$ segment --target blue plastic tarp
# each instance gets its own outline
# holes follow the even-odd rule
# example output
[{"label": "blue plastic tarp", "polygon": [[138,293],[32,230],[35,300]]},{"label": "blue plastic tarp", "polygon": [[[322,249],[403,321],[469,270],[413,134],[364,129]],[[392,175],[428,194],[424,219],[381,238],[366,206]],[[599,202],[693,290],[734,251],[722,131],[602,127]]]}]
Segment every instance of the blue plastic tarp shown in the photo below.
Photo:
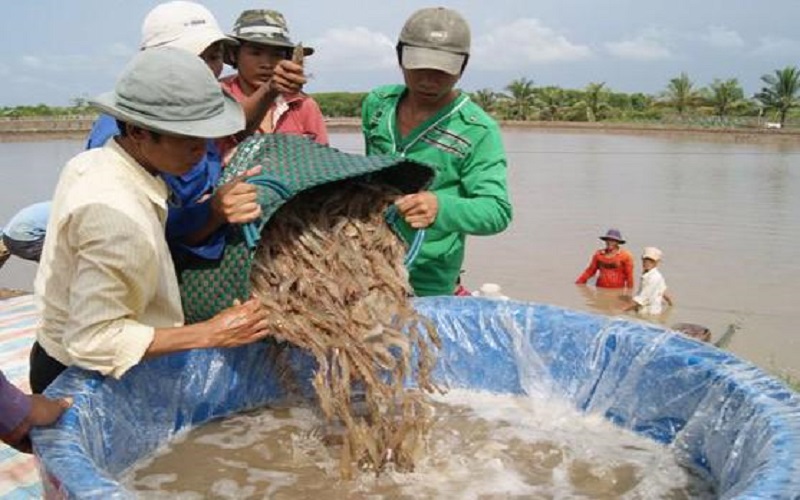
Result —
[{"label": "blue plastic tarp", "polygon": [[[731,354],[656,326],[537,304],[483,299],[442,297],[416,300],[419,311],[433,320],[444,343],[434,377],[450,387],[522,394],[544,391],[561,395],[583,411],[601,414],[618,425],[664,443],[671,443],[681,459],[706,470],[721,498],[795,498],[800,489],[800,398],[784,384]],[[269,342],[233,349],[196,350],[146,361],[118,381],[70,367],[47,391],[48,396],[73,395],[75,403],[56,426],[35,430],[33,438],[47,495],[71,498],[126,498],[135,496],[116,481],[127,468],[152,452],[180,429],[274,401],[284,396],[267,359]],[[292,361],[310,374],[314,364],[310,358],[296,351]]]}]

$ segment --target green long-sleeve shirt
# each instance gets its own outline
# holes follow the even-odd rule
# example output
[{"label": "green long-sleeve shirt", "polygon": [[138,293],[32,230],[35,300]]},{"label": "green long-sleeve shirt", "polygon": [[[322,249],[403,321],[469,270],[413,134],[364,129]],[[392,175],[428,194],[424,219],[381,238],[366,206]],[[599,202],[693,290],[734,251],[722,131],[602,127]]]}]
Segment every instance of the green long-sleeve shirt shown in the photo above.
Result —
[{"label": "green long-sleeve shirt", "polygon": [[406,89],[403,84],[376,88],[365,99],[362,109],[362,124],[367,154],[398,154],[433,166],[436,170],[436,176],[429,190],[437,196],[439,209],[435,221],[427,230],[424,243],[410,270],[411,283],[418,296],[453,294],[464,257],[466,235],[491,235],[503,231],[511,221],[512,210],[507,191],[506,159],[499,128],[495,121],[463,93],[406,137],[400,137],[397,125],[397,106]]}]

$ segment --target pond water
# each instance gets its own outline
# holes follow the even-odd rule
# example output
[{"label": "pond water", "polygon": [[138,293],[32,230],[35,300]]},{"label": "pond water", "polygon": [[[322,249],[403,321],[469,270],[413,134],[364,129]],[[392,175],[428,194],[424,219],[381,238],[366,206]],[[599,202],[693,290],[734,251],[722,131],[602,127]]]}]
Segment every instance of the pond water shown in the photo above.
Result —
[{"label": "pond water", "polygon": [[359,473],[353,481],[339,481],[338,446],[325,443],[328,431],[311,409],[300,407],[265,409],[214,422],[184,434],[127,473],[123,483],[144,498],[263,498],[282,499],[351,498],[600,498],[644,498],[691,499],[714,498],[713,489],[696,473],[679,465],[670,449],[617,427],[599,416],[583,416],[565,402],[553,397],[500,395],[462,390],[456,390],[435,399],[433,427],[412,473]]},{"label": "pond water", "polygon": [[[800,144],[742,143],[713,139],[711,135],[635,135],[547,132],[536,130],[505,130],[504,138],[509,160],[510,189],[515,212],[513,225],[500,236],[469,238],[464,282],[473,289],[488,281],[500,284],[506,296],[616,315],[621,304],[618,295],[572,284],[588,262],[593,251],[601,246],[598,236],[611,227],[619,227],[628,241],[626,247],[637,257],[637,280],[641,270],[638,258],[643,246],[657,246],[665,252],[661,269],[676,304],[657,320],[666,324],[681,322],[699,323],[709,328],[716,339],[732,325],[738,328],[729,349],[773,372],[800,377],[800,341],[796,333],[800,315],[796,305],[800,276]],[[78,141],[0,143],[0,221],[5,221],[23,205],[50,198],[61,166],[84,145]],[[35,266],[12,258],[0,271],[0,286],[30,289]],[[363,151],[361,135],[349,133],[332,133],[332,145],[351,152]]]}]

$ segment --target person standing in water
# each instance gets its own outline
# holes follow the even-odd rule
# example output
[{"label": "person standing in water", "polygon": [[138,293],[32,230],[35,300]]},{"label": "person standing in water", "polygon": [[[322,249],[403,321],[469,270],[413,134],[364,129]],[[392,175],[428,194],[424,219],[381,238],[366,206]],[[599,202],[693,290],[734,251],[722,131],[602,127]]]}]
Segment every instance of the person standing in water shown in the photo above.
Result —
[{"label": "person standing in water", "polygon": [[640,286],[637,293],[631,300],[625,311],[635,311],[642,315],[656,316],[662,313],[665,304],[671,306],[673,303],[672,299],[668,292],[666,282],[659,270],[658,266],[661,261],[663,254],[661,250],[655,247],[645,247],[642,256],[643,273],[642,273]]},{"label": "person standing in water", "polygon": [[598,288],[634,288],[634,271],[633,256],[620,246],[626,243],[619,230],[612,228],[599,238],[605,242],[605,247],[594,253],[588,266],[578,278],[575,283],[584,286],[596,273],[598,275],[595,283]]},{"label": "person standing in water", "polygon": [[447,8],[437,7],[418,10],[409,17],[401,31],[396,49],[405,84],[379,87],[367,96],[362,107],[362,126],[367,154],[396,154],[431,165],[436,169],[436,177],[427,191],[400,197],[394,204],[410,230],[426,229],[424,243],[410,270],[410,280],[417,296],[451,295],[455,293],[465,253],[466,235],[493,235],[505,230],[512,218],[512,207],[508,197],[506,157],[498,124],[463,92],[455,88],[467,65],[470,53],[471,38],[469,24],[458,12]]}]

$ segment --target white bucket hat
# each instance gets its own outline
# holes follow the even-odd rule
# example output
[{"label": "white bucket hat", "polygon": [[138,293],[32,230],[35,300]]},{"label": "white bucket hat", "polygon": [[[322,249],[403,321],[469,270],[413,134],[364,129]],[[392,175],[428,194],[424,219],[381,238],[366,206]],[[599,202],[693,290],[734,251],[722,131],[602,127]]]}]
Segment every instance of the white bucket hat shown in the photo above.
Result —
[{"label": "white bucket hat", "polygon": [[508,300],[509,298],[502,294],[502,290],[500,285],[493,283],[485,283],[481,285],[479,290],[472,292],[472,296],[478,297],[482,297],[500,300]]},{"label": "white bucket hat", "polygon": [[221,30],[213,14],[205,7],[197,3],[183,0],[175,0],[158,5],[150,11],[143,22],[141,48],[143,50],[166,46],[176,47],[196,55],[200,55],[211,45],[220,41],[235,45],[239,44],[236,40],[225,35]]},{"label": "white bucket hat", "polygon": [[89,102],[103,112],[125,122],[153,131],[190,137],[217,138],[234,134],[245,127],[245,119],[241,106],[232,98],[223,92],[216,79],[202,60],[186,51],[172,47],[161,47],[139,52],[127,66],[118,80],[114,91],[102,94]]},{"label": "white bucket hat", "polygon": [[647,258],[659,263],[662,258],[663,254],[661,250],[655,247],[645,247],[643,251],[642,258]]}]

